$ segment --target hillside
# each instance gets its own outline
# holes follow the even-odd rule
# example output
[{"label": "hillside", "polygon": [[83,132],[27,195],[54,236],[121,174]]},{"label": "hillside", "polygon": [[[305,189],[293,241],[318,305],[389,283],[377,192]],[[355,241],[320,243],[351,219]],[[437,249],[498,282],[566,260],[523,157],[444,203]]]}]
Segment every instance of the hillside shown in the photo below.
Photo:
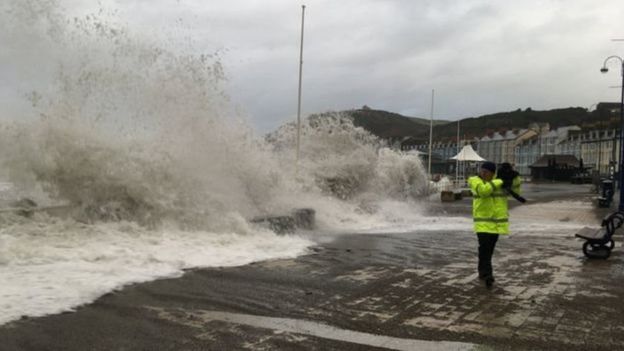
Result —
[{"label": "hillside", "polygon": [[[380,137],[384,138],[410,136],[425,134],[429,133],[430,119],[403,116],[399,114],[381,110],[370,109],[365,106],[364,108],[353,110],[343,112],[353,117],[355,126],[360,126]],[[434,126],[442,126],[451,122],[442,120],[433,120]]]},{"label": "hillside", "polygon": [[[502,112],[475,117],[467,118],[460,120],[460,132],[464,138],[480,137],[495,132],[500,132],[512,129],[521,129],[526,128],[532,123],[548,123],[551,129],[569,125],[577,125],[585,129],[604,128],[619,128],[619,112],[612,109],[615,107],[620,108],[618,103],[601,103],[596,110],[590,112],[585,108],[573,107],[539,111],[530,109]],[[425,140],[429,134],[429,119],[409,117],[386,111],[370,109],[366,107],[359,109],[342,112],[353,116],[355,125],[360,126],[380,137],[385,138],[408,136]],[[434,139],[439,140],[456,138],[457,128],[456,121],[434,120]]]},{"label": "hillside", "polygon": [[[570,125],[574,125],[585,126],[596,121],[596,118],[584,108],[575,107],[538,111],[529,108],[525,110],[517,110],[509,112],[503,112],[464,119],[460,120],[460,131],[462,135],[469,138],[474,137],[478,137],[498,131],[504,131],[512,129],[521,129],[526,128],[532,123],[549,123],[552,129],[563,126]],[[457,126],[455,122],[449,125],[434,127],[434,133],[440,138],[455,138],[457,131]]]}]

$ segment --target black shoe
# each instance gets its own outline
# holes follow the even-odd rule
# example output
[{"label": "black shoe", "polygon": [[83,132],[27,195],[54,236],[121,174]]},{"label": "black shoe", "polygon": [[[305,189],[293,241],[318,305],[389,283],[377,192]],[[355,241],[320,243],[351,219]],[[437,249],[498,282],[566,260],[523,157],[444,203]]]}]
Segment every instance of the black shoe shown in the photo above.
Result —
[{"label": "black shoe", "polygon": [[492,287],[495,280],[493,280],[495,279],[491,276],[485,278],[485,284],[487,288],[491,288]]},{"label": "black shoe", "polygon": [[479,274],[479,279],[481,280],[485,280],[489,277],[492,281],[493,282],[495,282],[495,280],[493,276],[485,275],[483,275]]}]

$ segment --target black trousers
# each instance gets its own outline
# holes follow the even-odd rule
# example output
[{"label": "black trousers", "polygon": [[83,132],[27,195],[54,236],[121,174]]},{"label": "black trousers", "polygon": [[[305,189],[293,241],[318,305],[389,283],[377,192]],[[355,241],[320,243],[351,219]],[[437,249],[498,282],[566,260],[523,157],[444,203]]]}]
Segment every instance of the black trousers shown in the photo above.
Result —
[{"label": "black trousers", "polygon": [[484,278],[493,276],[492,258],[496,244],[500,235],[496,234],[482,233],[477,233],[478,240],[479,244],[478,251],[478,267],[479,277]]}]

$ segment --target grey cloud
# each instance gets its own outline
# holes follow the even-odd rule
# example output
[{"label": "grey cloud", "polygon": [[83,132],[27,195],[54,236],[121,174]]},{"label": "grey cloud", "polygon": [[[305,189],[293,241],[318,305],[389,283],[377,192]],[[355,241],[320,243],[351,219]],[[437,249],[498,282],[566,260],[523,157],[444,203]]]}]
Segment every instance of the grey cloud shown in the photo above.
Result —
[{"label": "grey cloud", "polygon": [[[624,35],[619,24],[624,12],[624,5],[618,0],[604,0],[598,5],[590,0],[505,2],[490,0],[438,0],[432,1],[384,0],[308,0],[306,4],[306,32],[304,52],[303,114],[334,109],[347,109],[366,105],[423,117],[429,116],[431,88],[436,88],[436,115],[442,118],[456,118],[528,107],[543,109],[570,106],[588,106],[598,101],[618,99],[618,93],[607,86],[619,84],[617,74],[600,75],[597,70],[606,56],[624,52],[624,43],[609,42],[613,36]],[[115,2],[122,17],[134,30],[175,31],[181,26],[194,41],[198,52],[209,52],[225,48],[222,59],[229,80],[228,91],[236,105],[249,116],[253,124],[261,131],[268,131],[295,117],[296,109],[301,1],[283,0],[251,1],[200,0],[160,1],[135,0]],[[83,9],[88,9],[84,2],[71,0]]]}]

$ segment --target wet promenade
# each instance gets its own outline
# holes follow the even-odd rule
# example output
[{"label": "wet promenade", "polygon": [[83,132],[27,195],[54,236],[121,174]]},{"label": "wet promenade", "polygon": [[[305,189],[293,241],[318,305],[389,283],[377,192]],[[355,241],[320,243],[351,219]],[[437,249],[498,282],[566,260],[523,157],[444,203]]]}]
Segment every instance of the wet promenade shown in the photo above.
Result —
[{"label": "wet promenade", "polygon": [[[574,238],[574,230],[584,225],[596,226],[606,212],[593,209],[589,187],[552,184],[526,186],[530,204],[511,208],[514,235],[499,241],[494,262],[496,282],[491,290],[486,289],[476,275],[476,240],[469,227],[464,231],[423,231],[342,236],[313,248],[310,254],[293,259],[262,262],[240,267],[194,270],[179,278],[134,285],[107,295],[73,313],[22,320],[0,327],[0,350],[455,350],[624,350],[624,253],[621,236],[615,236],[616,246],[609,260],[586,260],[581,251],[581,241]],[[434,202],[429,207],[432,214],[446,214],[449,221],[458,216],[468,217],[469,199],[445,205]]]}]

